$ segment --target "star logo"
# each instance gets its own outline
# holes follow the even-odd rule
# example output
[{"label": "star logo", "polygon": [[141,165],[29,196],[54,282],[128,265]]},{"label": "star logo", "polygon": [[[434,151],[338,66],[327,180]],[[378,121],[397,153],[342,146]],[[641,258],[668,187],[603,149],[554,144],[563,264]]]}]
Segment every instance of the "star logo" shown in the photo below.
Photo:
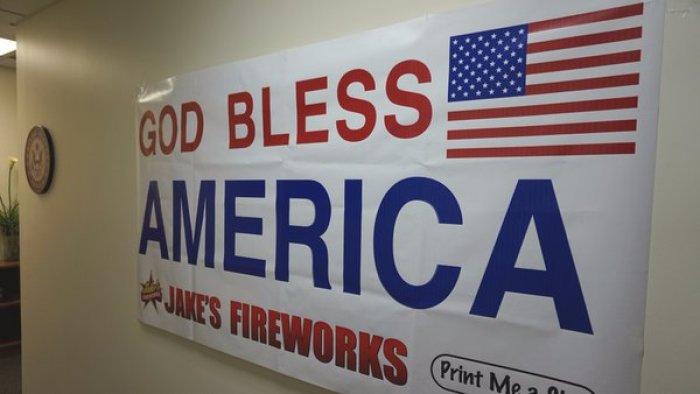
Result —
[{"label": "star logo", "polygon": [[148,281],[144,283],[140,283],[141,287],[141,300],[144,304],[144,310],[148,304],[152,303],[157,312],[158,311],[157,302],[162,302],[162,291],[161,286],[158,280],[153,281],[153,276],[151,271]]}]

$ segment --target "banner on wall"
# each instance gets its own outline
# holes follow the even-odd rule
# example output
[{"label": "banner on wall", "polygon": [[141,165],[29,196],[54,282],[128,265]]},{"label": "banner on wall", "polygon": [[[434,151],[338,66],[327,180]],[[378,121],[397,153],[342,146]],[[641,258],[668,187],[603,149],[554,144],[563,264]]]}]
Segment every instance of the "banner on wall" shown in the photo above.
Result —
[{"label": "banner on wall", "polygon": [[282,373],[340,392],[365,393],[574,394],[639,392],[657,118],[663,2],[511,0],[489,2],[447,14],[433,15],[366,33],[178,76],[144,87],[138,97],[138,300],[141,321]]}]

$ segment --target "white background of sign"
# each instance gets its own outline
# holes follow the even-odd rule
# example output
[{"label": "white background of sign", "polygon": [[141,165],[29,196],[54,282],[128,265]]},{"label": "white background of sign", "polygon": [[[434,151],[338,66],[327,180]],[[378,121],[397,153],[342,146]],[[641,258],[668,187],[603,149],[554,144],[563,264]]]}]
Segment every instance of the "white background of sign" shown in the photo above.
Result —
[{"label": "white background of sign", "polygon": [[[196,266],[159,260],[160,250],[155,242],[148,242],[148,252],[139,258],[139,282],[144,282],[152,273],[165,287],[174,286],[222,298],[224,329],[216,331],[151,308],[142,308],[142,321],[310,382],[344,392],[426,392],[436,388],[430,379],[430,364],[436,356],[446,353],[547,376],[588,387],[597,393],[638,391],[655,137],[658,58],[661,2],[647,2],[642,18],[643,34],[639,115],[638,128],[634,136],[638,148],[634,155],[476,160],[444,158],[444,145],[447,54],[446,44],[451,36],[627,5],[619,1],[600,1],[577,7],[535,1],[514,13],[515,4],[504,1],[409,22],[360,35],[179,76],[146,88],[142,93],[136,121],[149,109],[157,115],[165,103],[175,106],[196,99],[204,111],[204,137],[196,153],[140,157],[140,222],[143,218],[148,181],[158,180],[165,222],[164,231],[172,255],[171,180],[187,180],[191,213],[195,211],[196,191],[201,179],[217,180],[215,269]],[[514,189],[520,179],[552,179],[594,332],[590,335],[560,329],[549,298],[507,294],[496,319],[468,315]],[[320,182],[329,192],[332,207],[342,207],[342,179],[363,179],[362,297],[342,294],[342,209],[334,209],[324,240],[328,246],[332,290],[312,288],[308,248],[291,247],[290,283],[274,281],[274,222],[275,181],[305,178]],[[408,382],[405,389],[316,361],[227,334],[229,299],[404,341],[407,347]],[[379,202],[394,182],[413,176],[426,176],[444,183],[455,195],[462,211],[463,226],[429,226],[436,220],[433,211],[420,204],[405,208],[396,227],[394,248],[399,271],[410,283],[424,283],[432,277],[435,262],[462,267],[457,285],[445,301],[431,309],[411,310],[391,299],[378,281],[370,239]],[[431,85],[404,82],[408,89],[426,94],[433,103],[433,120],[427,132],[414,139],[398,140],[383,131],[381,114],[392,114],[396,107],[373,91],[379,121],[372,136],[356,145],[341,141],[334,133],[333,121],[347,115],[334,104],[334,88],[343,73],[354,68],[368,69],[375,77],[380,94],[392,65],[414,58],[426,63],[433,76]],[[272,102],[274,130],[294,130],[293,88],[296,81],[327,75],[329,88],[307,95],[307,100],[328,102],[328,114],[308,120],[309,129],[330,128],[330,143],[263,148],[260,139],[260,88],[267,86],[283,100]],[[238,255],[267,260],[265,279],[223,271],[224,220],[223,181],[229,179],[265,179],[265,199],[237,201],[243,216],[262,217],[263,236],[240,235]],[[229,93],[249,91],[255,99],[256,138],[250,149],[228,150],[226,100]],[[536,245],[525,245],[519,263],[531,264],[541,258]],[[293,223],[305,225],[314,217],[300,205],[293,208]],[[586,100],[590,91],[558,95],[558,100]],[[413,117],[412,111],[401,110],[405,124]],[[494,392],[481,385],[481,393]]]}]

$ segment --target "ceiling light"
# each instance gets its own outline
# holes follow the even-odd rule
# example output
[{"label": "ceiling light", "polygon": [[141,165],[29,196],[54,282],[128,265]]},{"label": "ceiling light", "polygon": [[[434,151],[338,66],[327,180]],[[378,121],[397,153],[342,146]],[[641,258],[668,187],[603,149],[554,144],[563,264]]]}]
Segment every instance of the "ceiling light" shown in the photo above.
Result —
[{"label": "ceiling light", "polygon": [[8,53],[12,52],[16,50],[16,42],[12,40],[1,38],[0,39],[0,56],[2,56]]}]

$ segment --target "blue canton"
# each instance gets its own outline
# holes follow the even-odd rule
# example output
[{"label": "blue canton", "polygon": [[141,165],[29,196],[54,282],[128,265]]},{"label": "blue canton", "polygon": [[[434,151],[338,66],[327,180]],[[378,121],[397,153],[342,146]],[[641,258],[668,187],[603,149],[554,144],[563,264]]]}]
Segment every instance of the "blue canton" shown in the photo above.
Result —
[{"label": "blue canton", "polygon": [[525,95],[527,40],[528,29],[527,25],[519,25],[509,27],[450,37],[450,62],[448,96],[448,101],[452,102],[459,101],[520,96]]}]

